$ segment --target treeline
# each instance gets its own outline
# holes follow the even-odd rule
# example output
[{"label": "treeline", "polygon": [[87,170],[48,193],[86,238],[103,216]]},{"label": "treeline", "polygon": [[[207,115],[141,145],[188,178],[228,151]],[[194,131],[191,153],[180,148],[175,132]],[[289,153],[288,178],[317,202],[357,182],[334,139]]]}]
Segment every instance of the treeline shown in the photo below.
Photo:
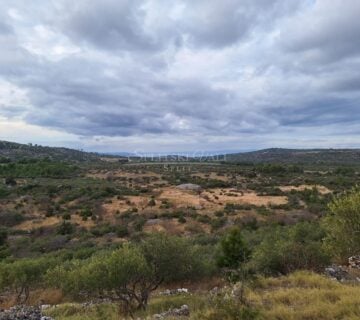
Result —
[{"label": "treeline", "polygon": [[212,252],[205,246],[194,245],[191,240],[159,234],[155,234],[139,242],[122,244],[116,249],[95,251],[91,250],[84,251],[80,254],[64,253],[60,255],[50,254],[42,257],[3,261],[0,265],[0,287],[2,291],[12,292],[16,295],[17,303],[23,303],[28,300],[31,290],[48,287],[58,288],[70,296],[76,298],[105,298],[119,304],[127,314],[131,314],[134,310],[146,308],[151,292],[157,289],[160,285],[172,282],[199,279],[213,275],[215,271]]},{"label": "treeline", "polygon": [[58,178],[69,177],[73,176],[79,172],[79,168],[78,166],[62,162],[58,162],[46,160],[34,161],[36,160],[22,160],[24,161],[13,162],[0,164],[0,177],[25,178],[45,177],[54,178]]}]

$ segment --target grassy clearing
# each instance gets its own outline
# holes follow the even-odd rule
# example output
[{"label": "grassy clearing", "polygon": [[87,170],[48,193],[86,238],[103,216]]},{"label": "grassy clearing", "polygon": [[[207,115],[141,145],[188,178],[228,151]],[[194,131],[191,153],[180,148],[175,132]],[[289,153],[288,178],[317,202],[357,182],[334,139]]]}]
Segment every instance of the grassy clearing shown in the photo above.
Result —
[{"label": "grassy clearing", "polygon": [[[342,319],[353,320],[360,318],[360,285],[340,284],[315,273],[305,272],[296,272],[288,276],[276,278],[259,278],[248,292],[248,300],[260,313],[259,319],[274,320],[338,320]],[[184,304],[188,304],[192,312],[191,320],[212,320],[220,316],[222,320],[253,319],[251,314],[249,318],[245,316],[241,317],[236,304],[230,304],[228,300],[224,300],[223,304],[216,303],[205,294],[153,297],[147,311],[138,313],[136,316],[143,319],[151,315],[165,311],[171,308],[179,307]],[[48,315],[52,316],[57,320],[77,320],[124,319],[118,314],[116,305],[103,305],[84,308],[80,305],[72,304],[65,304],[48,311]]]},{"label": "grassy clearing", "polygon": [[[114,320],[125,319],[119,313],[119,308],[114,304],[108,304],[96,305],[89,307],[85,307],[80,304],[62,304],[62,305],[47,311],[46,314],[53,317],[57,320],[102,320],[100,319]],[[136,318],[138,317],[143,319],[149,317],[154,314],[163,312],[173,308],[178,308],[185,304],[189,305],[190,309],[194,310],[198,309],[202,309],[206,307],[206,305],[204,297],[200,295],[179,295],[175,296],[170,296],[154,297],[146,311],[141,311],[136,314]]]},{"label": "grassy clearing", "polygon": [[360,286],[338,283],[316,274],[307,272],[296,272],[286,277],[276,278],[260,279],[257,283],[255,289],[250,292],[249,298],[255,305],[259,306],[266,319],[289,320],[312,320],[353,319],[360,319]]}]

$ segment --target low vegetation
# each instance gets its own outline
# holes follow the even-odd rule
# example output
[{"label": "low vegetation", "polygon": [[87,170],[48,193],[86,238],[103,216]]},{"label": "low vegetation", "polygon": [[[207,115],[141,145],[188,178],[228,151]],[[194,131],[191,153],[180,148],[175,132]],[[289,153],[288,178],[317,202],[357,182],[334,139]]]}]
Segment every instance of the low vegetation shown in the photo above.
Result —
[{"label": "low vegetation", "polygon": [[[71,159],[58,156],[65,150],[56,150],[53,157],[3,157],[0,164],[0,304],[4,307],[24,303],[35,304],[42,303],[59,304],[58,308],[48,308],[47,313],[55,319],[122,319],[127,317],[142,318],[185,305],[189,305],[191,319],[359,319],[359,283],[338,283],[323,276],[324,268],[334,263],[345,264],[350,256],[360,254],[360,190],[356,186],[360,181],[360,168],[356,162],[338,165],[326,163],[240,162],[191,161],[183,163],[141,162],[139,158],[126,162],[111,158],[103,162],[99,157],[76,160],[76,151]],[[191,294],[163,295],[164,289],[190,288]],[[38,147],[19,149],[27,153]],[[89,301],[102,302],[88,305]]]}]

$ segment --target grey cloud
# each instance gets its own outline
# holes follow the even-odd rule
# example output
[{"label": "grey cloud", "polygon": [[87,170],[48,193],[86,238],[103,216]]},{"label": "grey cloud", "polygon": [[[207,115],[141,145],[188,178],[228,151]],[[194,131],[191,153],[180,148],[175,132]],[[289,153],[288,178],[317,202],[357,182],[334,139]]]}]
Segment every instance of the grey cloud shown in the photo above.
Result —
[{"label": "grey cloud", "polygon": [[291,51],[306,54],[305,58],[312,60],[317,63],[331,63],[340,59],[359,55],[360,49],[360,22],[359,18],[360,12],[360,2],[356,0],[350,0],[345,2],[340,0],[335,0],[330,3],[325,0],[318,0],[305,11],[295,16],[290,18],[288,24],[285,25],[281,35],[281,45]]},{"label": "grey cloud", "polygon": [[267,111],[269,114],[276,113],[280,126],[292,127],[325,127],[328,125],[343,125],[351,123],[358,123],[360,120],[359,107],[360,99],[356,101],[338,98],[324,98],[311,101],[304,105],[291,108],[287,107],[280,107],[272,108]]},{"label": "grey cloud", "polygon": [[235,44],[241,39],[246,37],[255,29],[259,29],[263,31],[269,24],[274,25],[276,20],[286,13],[297,10],[300,3],[292,0],[288,1],[245,0],[241,1],[233,0],[225,0],[221,1],[213,0],[200,0],[198,1],[187,1],[186,17],[184,23],[184,31],[189,33],[189,37],[197,44],[212,47],[222,47]]},{"label": "grey cloud", "polygon": [[[292,0],[285,1],[247,0],[240,1],[234,0],[201,0],[193,1],[187,0],[176,2],[146,0],[106,0],[96,3],[85,0],[78,0],[75,5],[70,5],[58,21],[63,31],[71,37],[75,42],[84,41],[104,50],[111,50],[118,49],[128,51],[158,51],[171,45],[178,46],[184,45],[184,41],[189,41],[193,46],[208,47],[225,47],[236,43],[257,28],[265,29],[268,25],[274,24],[276,20],[285,14],[294,11],[300,6],[298,1]],[[173,18],[166,16],[179,5],[183,11],[182,16]],[[163,7],[169,10],[164,12]]]},{"label": "grey cloud", "polygon": [[11,27],[3,22],[0,22],[0,35],[3,34],[9,34],[13,32],[11,31],[13,31]]},{"label": "grey cloud", "polygon": [[[141,69],[134,65],[132,69],[134,75],[127,77],[111,78],[104,76],[102,64],[91,68],[92,63],[69,59],[65,61],[41,64],[33,71],[31,77],[22,77],[17,79],[16,84],[29,89],[29,97],[33,106],[26,116],[26,121],[34,124],[61,129],[75,134],[84,135],[129,136],[129,135],[150,133],[190,132],[201,130],[201,122],[206,121],[212,121],[218,117],[218,111],[228,103],[228,92],[224,90],[215,90],[208,84],[195,82],[191,80],[159,80],[152,72],[144,73]],[[177,121],[183,121],[186,125],[177,124]]]},{"label": "grey cloud", "polygon": [[76,41],[85,41],[101,48],[106,49],[139,50],[154,50],[159,48],[163,45],[157,38],[152,36],[145,28],[144,23],[146,13],[142,6],[145,2],[141,0],[106,0],[99,2],[95,2],[83,0],[78,0],[75,5],[70,7],[62,18],[60,22],[64,32],[68,34]]},{"label": "grey cloud", "polygon": [[330,90],[344,92],[360,92],[360,76],[358,75],[352,74],[348,74],[348,75],[329,80],[328,79],[324,85],[325,89]]},{"label": "grey cloud", "polygon": [[[27,123],[55,129],[87,138],[95,136],[126,137],[152,135],[177,137],[183,135],[196,139],[221,136],[229,138],[247,136],[267,140],[274,135],[294,131],[309,134],[309,127],[314,133],[324,127],[337,132],[346,127],[348,135],[356,133],[356,125],[359,121],[360,85],[358,74],[360,63],[356,58],[345,62],[345,57],[357,57],[358,31],[350,32],[350,26],[358,26],[354,17],[330,22],[322,21],[317,32],[312,32],[313,5],[303,6],[297,1],[278,0],[271,2],[266,0],[182,1],[120,1],[110,0],[95,2],[80,0],[70,5],[53,8],[48,3],[49,16],[53,17],[57,9],[58,18],[32,21],[32,12],[28,16],[19,8],[25,22],[12,21],[11,32],[0,32],[0,77],[25,90],[30,101],[29,106],[1,106],[0,115],[9,118],[22,118]],[[51,28],[51,37],[65,38],[80,49],[74,54],[65,55],[65,58],[51,59],[46,51],[39,55],[25,49],[28,28],[27,24]],[[50,52],[57,43],[52,38],[48,45]],[[327,17],[328,6],[322,6],[323,16]],[[315,60],[307,54],[314,51],[318,53]],[[41,38],[36,41],[48,41],[46,34]],[[281,30],[280,43],[275,35]],[[197,73],[197,63],[203,64]],[[195,72],[183,73],[185,68]],[[58,2],[71,4],[68,0]],[[283,139],[294,139],[291,135]],[[250,76],[244,80],[247,71]]]}]

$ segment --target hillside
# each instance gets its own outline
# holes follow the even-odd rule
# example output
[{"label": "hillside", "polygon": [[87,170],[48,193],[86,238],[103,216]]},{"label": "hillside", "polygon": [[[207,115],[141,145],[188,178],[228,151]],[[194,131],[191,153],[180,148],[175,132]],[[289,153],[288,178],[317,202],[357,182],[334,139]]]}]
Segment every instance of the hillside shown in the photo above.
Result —
[{"label": "hillside", "polygon": [[[76,320],[129,319],[128,314],[140,319],[147,319],[156,313],[172,315],[182,310],[187,315],[176,319],[215,320],[219,319],[230,320],[239,319],[238,314],[250,314],[240,319],[359,319],[359,288],[356,278],[360,276],[360,270],[354,270],[347,263],[349,256],[359,254],[359,238],[353,239],[360,224],[356,219],[360,210],[360,193],[356,189],[340,203],[351,216],[350,224],[339,230],[344,237],[341,243],[333,242],[332,230],[341,224],[326,219],[330,203],[336,195],[341,195],[360,183],[360,165],[352,167],[325,165],[296,166],[278,164],[268,165],[204,161],[195,161],[170,163],[130,161],[125,164],[117,158],[100,158],[104,161],[80,162],[35,159],[30,161],[4,161],[0,166],[0,310],[0,319],[19,319],[6,315],[22,312],[24,304],[34,305],[45,304],[44,314],[55,320]],[[228,259],[222,259],[228,250],[227,239],[234,239],[230,244],[235,250],[230,267],[242,265],[259,279],[258,283],[248,282],[245,292],[245,302],[236,296],[229,301],[225,285],[232,275],[228,270]],[[2,149],[13,156],[20,153],[38,158],[42,155],[74,159],[72,149],[34,147],[4,143]],[[327,269],[330,273],[326,275],[340,280],[339,284],[322,276]],[[292,273],[298,270],[308,270],[305,274]],[[330,251],[322,244],[326,238]],[[344,261],[344,266],[330,265]],[[162,315],[159,319],[173,319]],[[41,313],[33,308],[29,312]],[[126,291],[114,291],[125,287]],[[270,276],[285,276],[279,279]],[[41,320],[40,315],[32,319]]]},{"label": "hillside", "polygon": [[258,163],[262,162],[275,163],[287,163],[310,164],[352,164],[360,162],[360,149],[293,149],[272,148],[250,152],[230,154],[226,154],[226,160],[233,162],[249,162]]},{"label": "hillside", "polygon": [[50,147],[37,145],[27,144],[21,144],[12,142],[4,141],[0,141],[0,158],[11,159],[33,158],[36,159],[48,158],[53,160],[68,161],[82,161],[95,160],[99,158],[99,154],[85,152],[73,149],[58,147]]}]

